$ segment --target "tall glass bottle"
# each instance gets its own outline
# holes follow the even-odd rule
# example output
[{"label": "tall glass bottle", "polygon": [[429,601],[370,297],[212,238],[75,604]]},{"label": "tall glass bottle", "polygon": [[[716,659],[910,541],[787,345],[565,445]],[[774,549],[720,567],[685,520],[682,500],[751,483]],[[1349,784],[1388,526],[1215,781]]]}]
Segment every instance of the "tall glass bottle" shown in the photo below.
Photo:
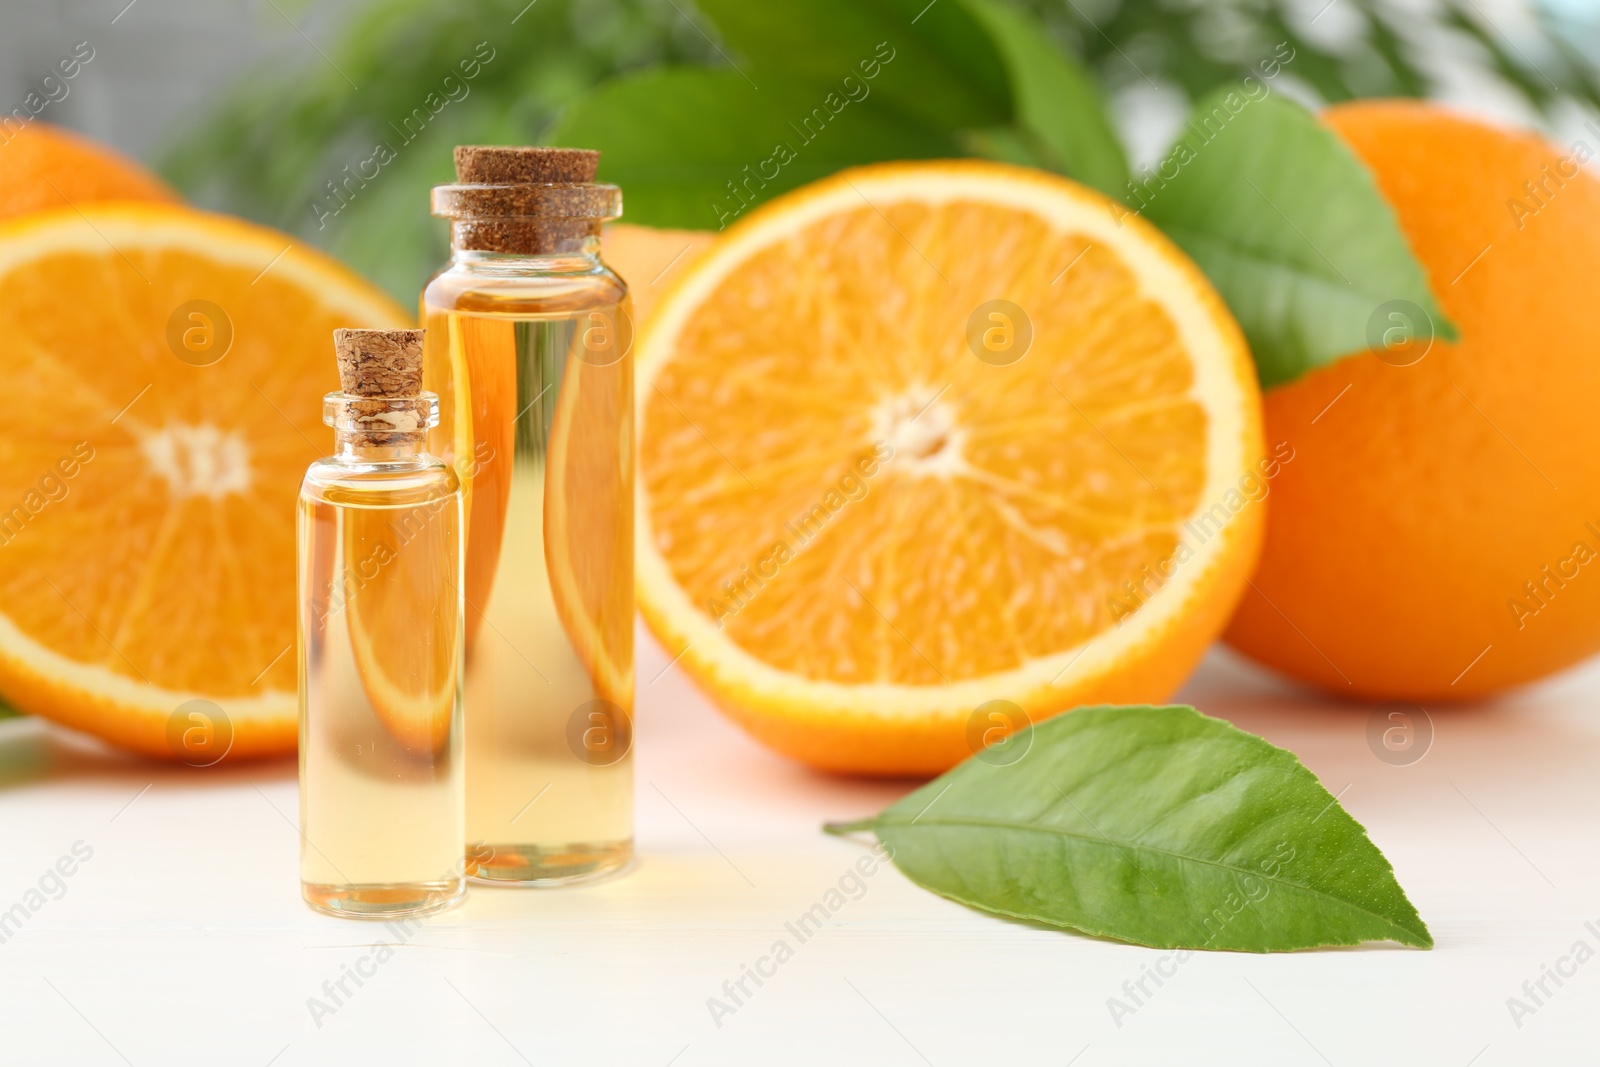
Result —
[{"label": "tall glass bottle", "polygon": [[311,465],[301,487],[298,508],[299,593],[301,874],[303,898],[316,910],[343,916],[384,918],[446,907],[464,896],[464,751],[461,667],[463,642],[463,499],[455,472],[423,449],[427,430],[438,423],[438,397],[421,391],[422,331],[338,330],[335,335],[343,391],[325,396],[324,419],[335,431],[336,453]]},{"label": "tall glass bottle", "polygon": [[441,397],[441,416],[431,447],[456,467],[467,501],[466,579],[467,809],[468,872],[477,879],[527,885],[558,885],[625,867],[632,850],[633,568],[633,411],[632,328],[627,287],[599,258],[600,224],[620,215],[620,191],[592,183],[598,154],[570,149],[465,148],[456,149],[457,184],[434,189],[433,213],[451,220],[452,259],[422,294],[422,315],[428,331],[424,383]]}]

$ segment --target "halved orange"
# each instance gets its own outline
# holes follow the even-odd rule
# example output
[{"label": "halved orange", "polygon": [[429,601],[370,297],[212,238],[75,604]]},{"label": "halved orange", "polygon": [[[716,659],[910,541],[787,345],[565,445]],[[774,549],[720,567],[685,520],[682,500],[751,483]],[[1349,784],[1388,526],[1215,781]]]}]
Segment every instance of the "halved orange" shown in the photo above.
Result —
[{"label": "halved orange", "polygon": [[820,768],[886,774],[937,772],[996,736],[985,728],[996,705],[1014,710],[997,721],[1013,727],[1084,703],[1162,701],[1179,685],[1229,617],[1259,550],[1263,510],[1256,502],[1264,468],[1259,392],[1242,333],[1201,272],[1155,229],[1073,182],[1028,169],[978,162],[884,164],[846,172],[773,201],[731,227],[662,299],[636,345],[639,399],[638,592],[645,617],[667,650],[742,725],[772,747]]},{"label": "halved orange", "polygon": [[294,498],[307,463],[331,449],[331,434],[321,424],[321,394],[337,386],[330,332],[339,326],[404,326],[409,316],[381,293],[330,259],[274,231],[174,205],[89,205],[19,218],[0,226],[0,377],[7,394],[0,444],[0,694],[18,706],[155,757],[188,759],[185,723],[216,722],[214,710],[194,719],[192,700],[213,703],[231,726],[230,758],[293,751],[297,737]]},{"label": "halved orange", "polygon": [[108,148],[62,128],[36,120],[16,130],[9,115],[0,125],[0,220],[39,211],[106,201],[178,201],[177,194],[148,169]]},{"label": "halved orange", "polygon": [[659,300],[711,245],[717,235],[711,232],[656,228],[617,222],[605,226],[603,240],[603,259],[628,282],[634,320],[642,324],[652,315]]}]

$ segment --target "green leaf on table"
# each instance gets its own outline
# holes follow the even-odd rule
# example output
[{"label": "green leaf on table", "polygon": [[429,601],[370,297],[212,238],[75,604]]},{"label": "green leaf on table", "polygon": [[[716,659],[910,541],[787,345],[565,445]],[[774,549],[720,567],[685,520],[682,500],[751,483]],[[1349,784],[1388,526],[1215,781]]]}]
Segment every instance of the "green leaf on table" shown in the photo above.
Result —
[{"label": "green leaf on table", "polygon": [[977,755],[868,820],[824,827],[835,834],[870,829],[889,847],[895,864],[916,884],[976,909],[1154,947],[1269,952],[1385,940],[1431,948],[1432,937],[1367,834],[1293,754],[1188,706],[1082,708],[1040,723]]},{"label": "green leaf on table", "polygon": [[[994,47],[983,47],[988,35],[975,15],[959,2],[927,4],[927,0],[794,0],[778,3],[743,0],[698,0],[696,5],[714,24],[733,57],[763,92],[773,85],[809,85],[841,91],[845,77],[867,83],[878,100],[915,123],[937,128],[981,127],[1005,122],[1010,116],[1007,74]],[[883,77],[866,80],[864,72],[882,66]]]},{"label": "green leaf on table", "polygon": [[[1128,207],[1147,216],[1179,244],[1209,276],[1238,319],[1251,346],[1263,386],[1294,380],[1309,370],[1370,347],[1369,330],[1378,322],[1378,336],[1393,322],[1449,340],[1456,331],[1440,309],[1389,205],[1384,201],[1369,171],[1333,132],[1302,106],[1275,95],[1252,99],[1237,87],[1220,90],[1199,104],[1172,151],[1155,170],[1135,179]],[[1388,318],[1398,308],[1403,319]]]},{"label": "green leaf on table", "polygon": [[[1025,162],[1070,176],[1113,196],[1122,196],[1128,176],[1126,159],[1093,80],[1076,61],[1051,42],[1043,25],[1017,8],[990,0],[966,0],[966,5],[978,16],[1003,58],[1010,79],[1013,113],[1011,137],[1000,137],[983,148],[984,154],[1014,162]],[[1030,150],[1031,159],[1021,159],[1008,147],[1019,141]]]},{"label": "green leaf on table", "polygon": [[[628,221],[663,227],[720,229],[752,204],[857,164],[898,159],[943,158],[959,154],[951,134],[914,123],[879,106],[870,94],[859,100],[776,79],[757,90],[733,69],[663,68],[611,81],[571,105],[548,139],[550,143],[574,144],[601,150],[600,180],[621,184],[626,192],[625,208]],[[878,78],[889,78],[892,64]]]}]

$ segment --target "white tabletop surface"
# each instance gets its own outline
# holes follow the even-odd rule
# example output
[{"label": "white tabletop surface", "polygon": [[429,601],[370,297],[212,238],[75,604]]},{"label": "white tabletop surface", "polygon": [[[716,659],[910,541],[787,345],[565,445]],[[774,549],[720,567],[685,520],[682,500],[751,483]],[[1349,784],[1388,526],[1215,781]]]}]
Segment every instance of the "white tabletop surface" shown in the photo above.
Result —
[{"label": "white tabletop surface", "polygon": [[[1201,952],[1120,1020],[1107,1003],[1166,953],[996,920],[926,893],[889,867],[864,880],[867,886],[730,1013],[715,1019],[707,1004],[769,949],[863,855],[863,846],[819,833],[822,820],[872,813],[912,786],[819,776],[767,752],[714,712],[677,668],[657,648],[644,638],[639,666],[638,867],[613,882],[556,891],[477,889],[462,908],[429,919],[378,963],[379,942],[398,940],[383,926],[317,916],[298,897],[295,769],[292,760],[199,772],[117,756],[29,720],[0,724],[0,911],[21,900],[74,844],[93,853],[0,949],[0,1063],[177,1065],[414,1064],[935,1064],[1434,1065],[1571,1064],[1600,1062],[1600,961],[1569,959],[1533,1012],[1514,1019],[1507,1002],[1583,943],[1600,951],[1600,663],[1481,708],[1434,709],[1435,740],[1422,760],[1403,766],[1379,760],[1367,744],[1368,711],[1281,689],[1223,653],[1214,653],[1179,697],[1293,750],[1370,830],[1438,941],[1432,952],[1387,945],[1267,956]],[[350,967],[370,973],[335,1010],[315,1017],[308,1002]]]}]

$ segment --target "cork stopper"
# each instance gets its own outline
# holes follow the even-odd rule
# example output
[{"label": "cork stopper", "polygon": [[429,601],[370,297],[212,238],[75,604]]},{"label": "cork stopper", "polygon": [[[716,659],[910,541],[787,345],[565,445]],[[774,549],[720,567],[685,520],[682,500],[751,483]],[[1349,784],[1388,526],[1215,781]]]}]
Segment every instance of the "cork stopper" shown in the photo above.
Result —
[{"label": "cork stopper", "polygon": [[342,391],[325,397],[324,420],[360,448],[415,447],[416,436],[437,423],[438,397],[422,390],[424,330],[336,329],[334,339]]},{"label": "cork stopper", "polygon": [[465,145],[454,149],[457,184],[435,187],[432,198],[434,213],[453,221],[453,242],[461,249],[527,255],[581,251],[599,232],[602,223],[621,215],[621,194],[617,186],[594,183],[600,152],[573,148]]},{"label": "cork stopper", "polygon": [[334,338],[342,390],[347,394],[360,397],[389,398],[413,397],[421,393],[424,330],[335,329]]},{"label": "cork stopper", "polygon": [[595,180],[600,152],[594,150],[548,147],[458,146],[453,150],[457,182],[464,184],[515,185],[528,184],[588,184]]}]

